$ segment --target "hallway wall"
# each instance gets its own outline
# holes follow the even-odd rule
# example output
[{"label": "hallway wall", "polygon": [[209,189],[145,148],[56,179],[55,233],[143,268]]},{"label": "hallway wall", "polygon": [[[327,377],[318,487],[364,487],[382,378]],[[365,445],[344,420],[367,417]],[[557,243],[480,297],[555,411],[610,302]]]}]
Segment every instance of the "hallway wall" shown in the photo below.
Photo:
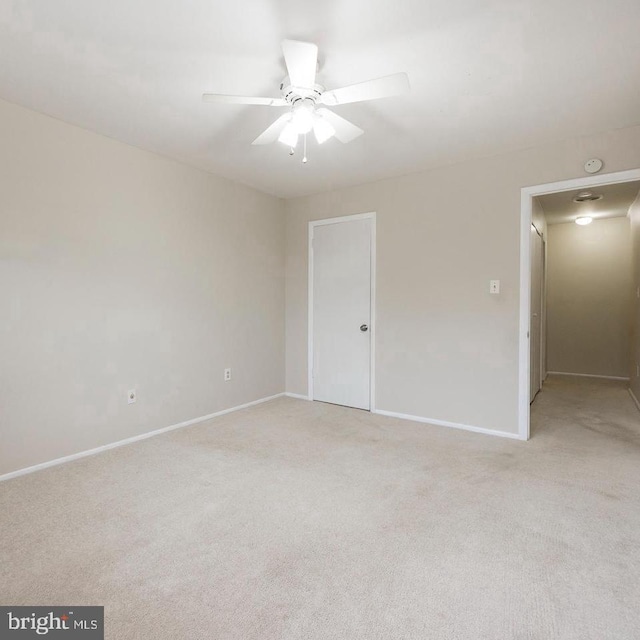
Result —
[{"label": "hallway wall", "polygon": [[548,371],[560,372],[625,377],[629,375],[631,304],[631,246],[629,217],[594,220],[589,226],[579,226],[572,222],[548,226],[547,349]]},{"label": "hallway wall", "polygon": [[631,226],[632,264],[632,341],[631,350],[632,356],[630,366],[630,387],[637,400],[640,401],[640,377],[638,374],[638,365],[640,365],[640,193],[629,211],[630,222]]}]

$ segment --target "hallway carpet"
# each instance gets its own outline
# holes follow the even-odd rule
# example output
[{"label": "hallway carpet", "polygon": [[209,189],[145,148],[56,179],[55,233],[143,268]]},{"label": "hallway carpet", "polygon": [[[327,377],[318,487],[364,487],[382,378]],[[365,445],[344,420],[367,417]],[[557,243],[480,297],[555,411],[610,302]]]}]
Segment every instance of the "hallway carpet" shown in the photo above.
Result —
[{"label": "hallway carpet", "polygon": [[533,406],[532,440],[527,443],[399,420],[335,406],[285,398],[0,484],[0,604],[104,605],[107,639],[324,640],[630,640],[640,635],[640,415],[621,382],[557,377],[549,379]]}]

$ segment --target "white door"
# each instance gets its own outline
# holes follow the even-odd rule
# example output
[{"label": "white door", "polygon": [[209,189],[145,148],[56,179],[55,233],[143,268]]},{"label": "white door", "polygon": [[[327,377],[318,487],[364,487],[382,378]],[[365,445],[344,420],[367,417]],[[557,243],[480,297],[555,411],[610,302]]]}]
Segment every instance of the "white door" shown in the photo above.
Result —
[{"label": "white door", "polygon": [[543,302],[543,254],[544,248],[542,238],[532,225],[531,232],[531,307],[530,330],[530,402],[532,402],[541,387],[542,379],[542,324]]},{"label": "white door", "polygon": [[370,409],[371,317],[371,294],[372,218],[362,218],[326,224],[312,224],[311,250],[312,268],[312,338],[311,348],[312,368],[312,399],[366,410]]}]

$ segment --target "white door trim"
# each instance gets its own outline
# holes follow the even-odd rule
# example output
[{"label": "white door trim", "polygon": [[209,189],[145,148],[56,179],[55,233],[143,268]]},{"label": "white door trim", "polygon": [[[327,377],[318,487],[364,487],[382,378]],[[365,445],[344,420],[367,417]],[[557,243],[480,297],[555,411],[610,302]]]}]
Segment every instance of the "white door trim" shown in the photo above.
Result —
[{"label": "white door trim", "polygon": [[529,402],[530,376],[529,335],[530,311],[530,282],[531,278],[530,257],[530,229],[532,221],[533,197],[546,194],[572,190],[640,180],[640,169],[634,169],[620,172],[590,176],[521,188],[520,255],[520,295],[519,348],[519,435],[521,439],[528,440],[530,436],[530,406]]},{"label": "white door trim", "polygon": [[347,222],[362,219],[371,219],[371,305],[369,335],[370,345],[370,412],[375,413],[375,335],[376,323],[375,319],[376,301],[375,295],[376,289],[376,212],[368,212],[359,214],[309,221],[308,234],[308,400],[314,400],[313,387],[313,278],[314,274],[313,267],[313,230],[317,226]]}]

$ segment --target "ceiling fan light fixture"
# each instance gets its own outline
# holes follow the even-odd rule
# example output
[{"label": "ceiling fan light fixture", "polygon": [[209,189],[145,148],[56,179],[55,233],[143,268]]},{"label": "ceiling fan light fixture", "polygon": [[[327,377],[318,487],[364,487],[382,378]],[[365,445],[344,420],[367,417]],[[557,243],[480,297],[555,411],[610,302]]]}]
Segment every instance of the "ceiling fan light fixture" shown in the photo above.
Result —
[{"label": "ceiling fan light fixture", "polygon": [[295,148],[297,144],[298,138],[298,132],[292,122],[288,122],[278,137],[278,141],[282,143],[291,148]]},{"label": "ceiling fan light fixture", "polygon": [[310,132],[314,124],[314,106],[312,101],[302,100],[294,106],[291,122],[298,134],[305,134]]},{"label": "ceiling fan light fixture", "polygon": [[250,144],[258,146],[269,144],[278,140],[292,149],[296,146],[300,135],[304,136],[305,151],[307,134],[313,130],[318,145],[334,136],[342,144],[348,143],[365,133],[362,129],[325,107],[361,102],[405,94],[410,88],[407,73],[397,73],[326,91],[324,86],[317,83],[316,73],[318,66],[318,46],[312,43],[285,39],[281,44],[287,75],[280,85],[281,97],[257,97],[207,93],[202,96],[204,101],[210,103],[265,106],[270,107],[290,107],[289,111],[278,118]]},{"label": "ceiling fan light fixture", "polygon": [[313,130],[318,144],[321,144],[335,135],[335,129],[330,123],[320,116],[316,115],[315,119],[314,117]]}]

